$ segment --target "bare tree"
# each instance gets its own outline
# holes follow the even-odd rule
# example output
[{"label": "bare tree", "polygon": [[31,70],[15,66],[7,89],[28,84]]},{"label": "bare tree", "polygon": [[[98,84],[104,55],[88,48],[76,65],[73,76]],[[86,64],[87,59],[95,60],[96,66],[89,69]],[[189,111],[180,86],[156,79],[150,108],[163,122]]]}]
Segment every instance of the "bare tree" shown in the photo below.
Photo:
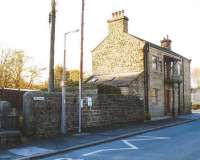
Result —
[{"label": "bare tree", "polygon": [[194,68],[193,70],[192,68],[191,76],[192,80],[192,84],[194,88],[200,88],[200,68]]},{"label": "bare tree", "polygon": [[25,77],[26,75],[26,79],[25,88],[33,89],[31,88],[33,88],[35,83],[34,83],[39,77],[40,79],[40,76],[43,70],[47,69],[45,68],[40,68],[37,66],[33,66],[28,68]]},{"label": "bare tree", "polygon": [[24,53],[22,50],[14,50],[9,49],[5,50],[1,50],[0,53],[0,87],[5,88],[31,88],[32,85],[34,81],[38,78],[41,73],[41,69],[39,67],[35,66],[27,67],[26,64],[28,62],[28,58]]},{"label": "bare tree", "polygon": [[1,51],[0,64],[0,81],[1,87],[11,87],[18,88],[20,87],[21,75],[22,74],[25,61],[25,56],[23,52],[24,51],[19,51],[7,49],[8,50],[3,50]]}]

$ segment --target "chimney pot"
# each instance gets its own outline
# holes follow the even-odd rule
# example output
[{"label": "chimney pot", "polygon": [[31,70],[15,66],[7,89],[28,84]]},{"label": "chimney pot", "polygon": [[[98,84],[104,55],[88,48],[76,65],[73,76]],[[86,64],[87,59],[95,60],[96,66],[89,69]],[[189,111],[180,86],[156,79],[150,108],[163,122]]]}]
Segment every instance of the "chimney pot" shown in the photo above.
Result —
[{"label": "chimney pot", "polygon": [[115,31],[122,32],[126,32],[127,34],[128,30],[128,19],[125,15],[124,17],[124,10],[119,10],[121,11],[114,12],[112,13],[112,17],[109,21],[108,19],[109,31],[109,32],[113,32]]},{"label": "chimney pot", "polygon": [[112,13],[112,18],[116,17],[115,16],[115,13]]},{"label": "chimney pot", "polygon": [[[171,50],[171,39],[170,41],[168,34],[167,36],[163,38],[164,39],[160,41],[161,43],[161,47],[164,48]],[[167,38],[166,39],[166,37],[167,37]]]},{"label": "chimney pot", "polygon": [[119,11],[119,15],[120,17],[122,12],[120,11]]}]

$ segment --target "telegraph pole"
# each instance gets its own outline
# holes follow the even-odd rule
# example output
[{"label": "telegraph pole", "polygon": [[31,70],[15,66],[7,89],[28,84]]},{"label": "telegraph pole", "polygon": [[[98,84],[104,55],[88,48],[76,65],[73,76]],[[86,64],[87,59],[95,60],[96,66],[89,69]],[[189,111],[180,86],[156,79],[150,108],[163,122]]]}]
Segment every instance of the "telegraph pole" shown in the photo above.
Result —
[{"label": "telegraph pole", "polygon": [[80,55],[80,67],[79,82],[79,123],[78,132],[81,133],[82,115],[83,99],[82,94],[82,90],[83,74],[83,50],[84,34],[84,16],[85,2],[86,1],[82,0],[82,4],[81,17],[81,40]]},{"label": "telegraph pole", "polygon": [[49,16],[50,32],[50,55],[49,68],[49,72],[48,87],[48,92],[53,92],[54,90],[54,50],[55,34],[55,29],[56,13],[56,8],[55,10],[56,5],[55,0],[51,0],[51,13],[50,11]]}]

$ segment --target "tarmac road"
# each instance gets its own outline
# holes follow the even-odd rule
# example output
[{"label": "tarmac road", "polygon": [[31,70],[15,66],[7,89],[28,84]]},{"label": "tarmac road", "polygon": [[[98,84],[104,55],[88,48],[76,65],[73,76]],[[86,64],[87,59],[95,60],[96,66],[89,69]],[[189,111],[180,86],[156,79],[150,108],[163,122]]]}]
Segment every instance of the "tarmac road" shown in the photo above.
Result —
[{"label": "tarmac road", "polygon": [[119,140],[90,147],[80,149],[75,151],[69,152],[51,157],[43,158],[43,160],[200,160],[200,120],[189,123],[159,130],[150,132],[136,136],[130,137],[126,139]]}]

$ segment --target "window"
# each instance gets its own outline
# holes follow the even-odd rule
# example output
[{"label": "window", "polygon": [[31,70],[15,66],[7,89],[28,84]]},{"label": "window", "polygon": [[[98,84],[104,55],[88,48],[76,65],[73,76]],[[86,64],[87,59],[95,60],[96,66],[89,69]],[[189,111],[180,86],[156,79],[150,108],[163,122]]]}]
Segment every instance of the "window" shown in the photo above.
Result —
[{"label": "window", "polygon": [[159,69],[158,68],[158,57],[156,56],[152,56],[152,68],[155,70]]},{"label": "window", "polygon": [[158,59],[160,58],[156,56],[152,56],[152,69],[155,70],[159,70],[161,73],[163,69],[162,60]]},{"label": "window", "polygon": [[156,88],[152,88],[151,91],[150,95],[152,100],[153,105],[154,104],[157,104],[158,102],[158,89]]},{"label": "window", "polygon": [[174,63],[172,62],[170,62],[170,74],[171,76],[174,75]]},{"label": "window", "polygon": [[159,60],[159,67],[161,73],[163,69],[163,67],[162,62],[163,61]]},{"label": "window", "polygon": [[181,75],[181,63],[178,63],[177,66],[177,74],[180,75]]},{"label": "window", "polygon": [[120,87],[121,93],[123,95],[128,95],[129,93],[129,88],[127,87]]}]

